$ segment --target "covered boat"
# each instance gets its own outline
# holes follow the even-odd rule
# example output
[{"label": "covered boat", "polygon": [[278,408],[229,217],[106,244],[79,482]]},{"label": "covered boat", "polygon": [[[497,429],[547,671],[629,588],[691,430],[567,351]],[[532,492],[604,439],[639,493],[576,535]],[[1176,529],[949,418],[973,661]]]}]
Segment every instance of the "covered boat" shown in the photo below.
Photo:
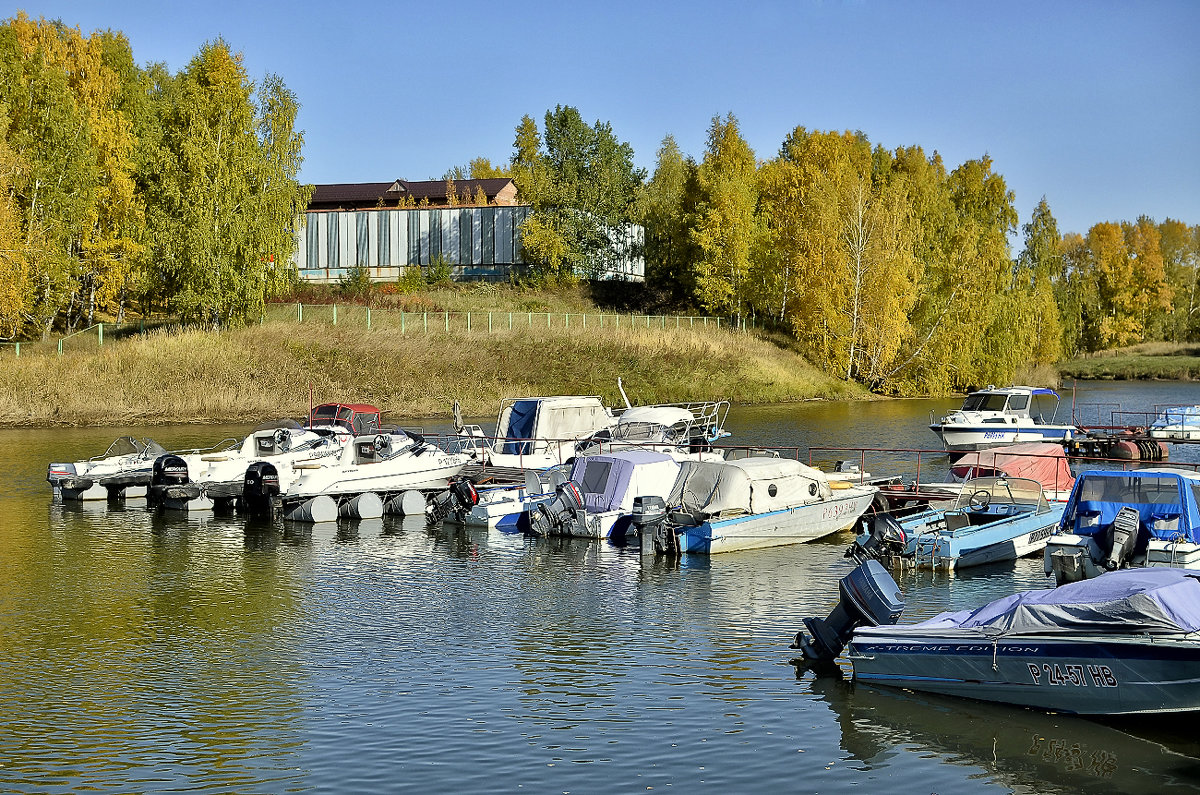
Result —
[{"label": "covered boat", "polygon": [[613,425],[615,421],[612,411],[596,396],[552,396],[548,397],[506,398],[502,401],[497,421],[495,436],[488,440],[478,425],[460,426],[459,434],[480,442],[478,451],[483,463],[493,466],[541,469],[564,463],[574,455],[577,442]]},{"label": "covered boat", "polygon": [[1077,429],[1073,425],[1060,423],[1056,420],[1060,399],[1053,390],[1026,386],[989,387],[967,395],[961,408],[931,422],[929,427],[941,440],[946,450],[952,452],[967,452],[1023,442],[1063,441],[1070,440]]},{"label": "covered boat", "polygon": [[944,614],[918,624],[866,626],[855,629],[846,650],[858,682],[999,702],[1061,712],[1106,715],[1200,710],[1200,581],[1195,573],[1169,569],[1139,569],[1111,572],[1091,580],[1004,597],[975,610]]},{"label": "covered boat", "polygon": [[641,515],[642,548],[668,553],[681,552],[705,554],[799,543],[820,538],[853,525],[870,506],[877,490],[874,486],[829,480],[823,472],[791,459],[768,457],[749,457],[731,461],[684,461],[661,512],[651,512],[645,501],[634,513]]},{"label": "covered boat", "polygon": [[1168,407],[1162,410],[1147,430],[1150,437],[1160,439],[1187,441],[1200,440],[1200,404],[1190,406],[1176,406]]},{"label": "covered boat", "polygon": [[1002,477],[979,477],[966,482],[952,507],[925,511],[897,520],[885,513],[864,517],[865,530],[856,541],[849,554],[853,557],[873,557],[885,563],[951,571],[979,565],[1013,560],[1042,551],[1062,515],[1064,502],[1050,503],[1036,479]]},{"label": "covered boat", "polygon": [[1200,570],[1200,473],[1176,468],[1152,468],[1133,470],[1092,470],[1081,473],[1067,503],[1059,526],[1048,541],[1045,551],[1046,572],[1053,575],[1059,584],[1097,576],[1103,571],[1132,566],[1179,567]]},{"label": "covered boat", "polygon": [[1040,483],[1049,500],[1066,500],[1076,482],[1062,444],[1039,442],[1029,442],[967,453],[955,460],[950,470],[953,480],[960,482],[979,477],[990,476],[994,477],[1007,476],[1033,479]]}]

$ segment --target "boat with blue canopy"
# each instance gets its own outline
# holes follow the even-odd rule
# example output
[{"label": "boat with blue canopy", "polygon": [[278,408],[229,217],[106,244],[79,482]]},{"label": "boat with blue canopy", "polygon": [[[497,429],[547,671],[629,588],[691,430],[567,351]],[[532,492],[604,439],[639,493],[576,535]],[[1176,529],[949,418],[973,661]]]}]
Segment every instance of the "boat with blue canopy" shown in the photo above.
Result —
[{"label": "boat with blue canopy", "polygon": [[1135,470],[1091,470],[1080,473],[1065,509],[1059,526],[1048,540],[1045,552],[1045,569],[1060,584],[1095,577],[1104,571],[1136,566],[1159,567],[1177,567],[1200,570],[1200,473],[1176,468],[1151,468]]}]

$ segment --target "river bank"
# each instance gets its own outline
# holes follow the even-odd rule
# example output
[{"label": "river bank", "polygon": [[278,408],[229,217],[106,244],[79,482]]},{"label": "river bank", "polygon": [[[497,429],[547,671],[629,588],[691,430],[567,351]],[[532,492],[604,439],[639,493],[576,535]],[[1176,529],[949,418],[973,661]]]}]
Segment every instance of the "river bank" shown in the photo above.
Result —
[{"label": "river bank", "polygon": [[315,401],[358,401],[376,404],[393,420],[449,416],[456,399],[467,416],[492,416],[503,397],[552,394],[598,394],[611,404],[621,404],[616,379],[622,378],[631,401],[643,403],[720,399],[747,404],[782,403],[816,399],[841,400],[872,399],[870,392],[820,373],[797,354],[751,334],[712,329],[560,328],[432,333],[277,321],[230,331],[164,330],[123,340],[107,341],[102,348],[9,358],[0,390],[0,427],[247,422],[306,414],[311,393]]},{"label": "river bank", "polygon": [[1145,343],[1134,346],[1088,354],[1060,364],[1059,371],[1064,381],[1071,379],[1090,380],[1148,380],[1191,381],[1200,380],[1200,346],[1193,343]]}]

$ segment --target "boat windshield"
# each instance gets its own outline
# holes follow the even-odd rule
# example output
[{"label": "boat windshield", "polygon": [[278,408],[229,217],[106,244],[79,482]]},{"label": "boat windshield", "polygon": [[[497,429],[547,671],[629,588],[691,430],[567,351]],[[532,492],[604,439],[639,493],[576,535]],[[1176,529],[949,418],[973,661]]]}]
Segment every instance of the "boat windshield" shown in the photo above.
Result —
[{"label": "boat windshield", "polygon": [[1048,503],[1040,483],[1034,480],[1025,478],[986,477],[969,480],[965,483],[956,501],[956,509],[963,509],[973,504],[978,505],[981,501],[982,493],[987,495],[986,502],[991,505],[1029,505],[1036,506],[1040,509],[1048,509]]},{"label": "boat windshield", "polygon": [[984,393],[973,393],[967,396],[962,407],[961,411],[1003,411],[1008,395],[1001,393]]},{"label": "boat windshield", "polygon": [[1078,490],[1077,502],[1112,502],[1126,504],[1168,505],[1177,505],[1181,503],[1179,491],[1179,480],[1174,477],[1155,477],[1144,475],[1110,475],[1099,477],[1085,477]]}]

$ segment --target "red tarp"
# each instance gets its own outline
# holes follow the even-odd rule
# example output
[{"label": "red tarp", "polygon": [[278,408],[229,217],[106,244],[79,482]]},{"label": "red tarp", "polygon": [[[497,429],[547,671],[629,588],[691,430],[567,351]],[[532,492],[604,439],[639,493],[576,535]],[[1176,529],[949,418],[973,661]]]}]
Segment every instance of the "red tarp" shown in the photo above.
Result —
[{"label": "red tarp", "polygon": [[1041,483],[1049,498],[1054,499],[1056,491],[1066,493],[1073,487],[1074,481],[1063,446],[1051,443],[1024,443],[968,453],[956,460],[951,469],[952,476],[957,480],[964,480],[970,477],[1006,475],[1034,479]]}]

